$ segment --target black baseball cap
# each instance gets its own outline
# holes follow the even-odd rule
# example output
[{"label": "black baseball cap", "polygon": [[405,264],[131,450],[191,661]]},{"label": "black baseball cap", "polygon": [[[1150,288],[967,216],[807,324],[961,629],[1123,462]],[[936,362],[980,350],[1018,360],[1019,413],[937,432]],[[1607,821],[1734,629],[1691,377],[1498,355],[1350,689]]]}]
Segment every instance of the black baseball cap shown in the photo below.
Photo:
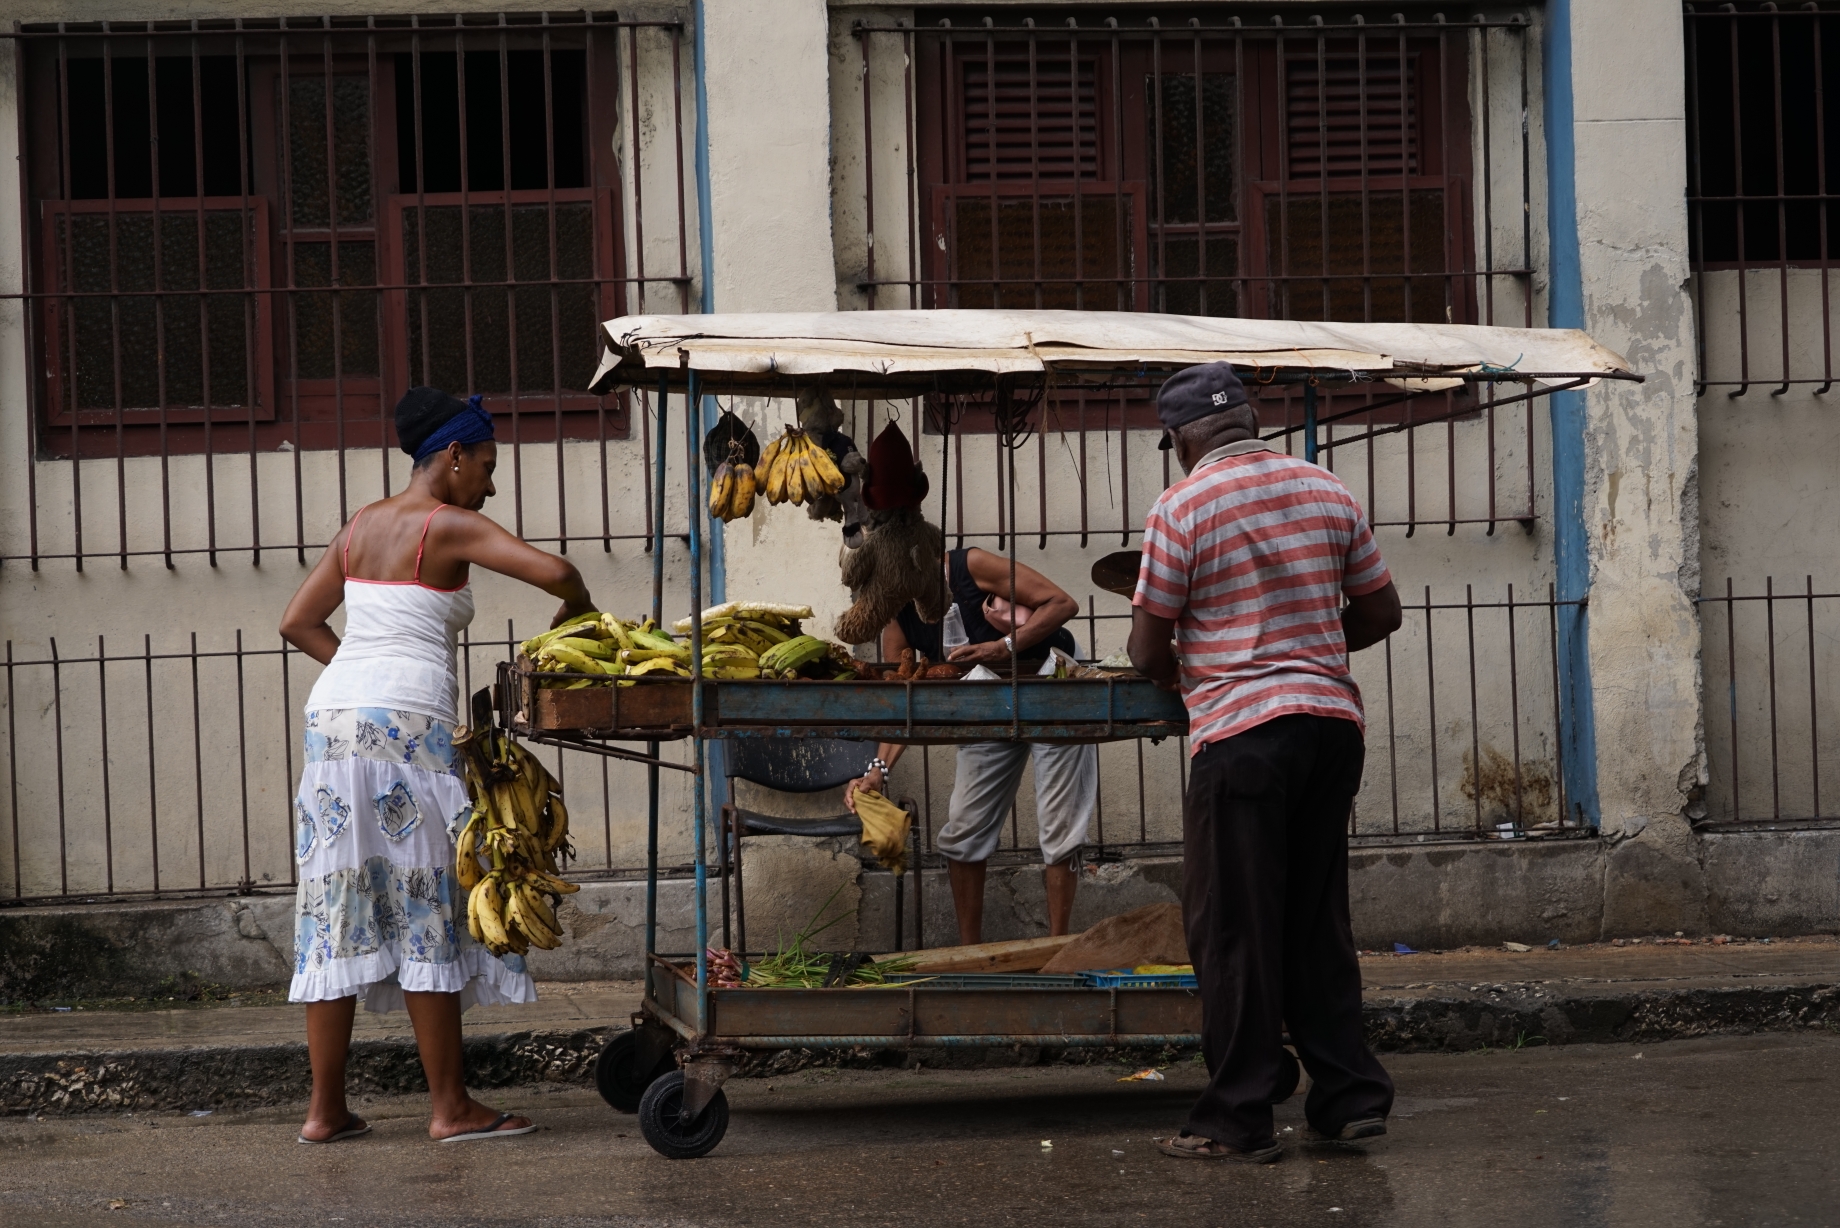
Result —
[{"label": "black baseball cap", "polygon": [[1156,401],[1157,413],[1164,432],[1159,447],[1165,451],[1172,447],[1170,430],[1247,403],[1249,399],[1241,381],[1228,362],[1215,362],[1185,368],[1168,378],[1159,389]]}]

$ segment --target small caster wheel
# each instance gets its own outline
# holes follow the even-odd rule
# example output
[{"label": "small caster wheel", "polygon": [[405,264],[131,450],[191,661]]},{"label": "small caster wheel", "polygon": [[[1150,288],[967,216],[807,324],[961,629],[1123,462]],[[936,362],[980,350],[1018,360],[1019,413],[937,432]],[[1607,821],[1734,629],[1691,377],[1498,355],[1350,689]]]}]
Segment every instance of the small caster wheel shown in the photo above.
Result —
[{"label": "small caster wheel", "polygon": [[681,1070],[674,1070],[654,1081],[646,1091],[638,1110],[640,1128],[645,1139],[659,1154],[672,1159],[693,1159],[705,1156],[717,1146],[725,1134],[730,1119],[725,1093],[718,1089],[699,1115],[687,1120],[683,1110],[685,1075]]},{"label": "small caster wheel", "polygon": [[595,1061],[594,1073],[597,1089],[602,1098],[617,1111],[630,1114],[636,1112],[647,1089],[655,1079],[675,1068],[668,1051],[649,1071],[638,1071],[639,1039],[638,1031],[628,1031],[612,1037]]}]

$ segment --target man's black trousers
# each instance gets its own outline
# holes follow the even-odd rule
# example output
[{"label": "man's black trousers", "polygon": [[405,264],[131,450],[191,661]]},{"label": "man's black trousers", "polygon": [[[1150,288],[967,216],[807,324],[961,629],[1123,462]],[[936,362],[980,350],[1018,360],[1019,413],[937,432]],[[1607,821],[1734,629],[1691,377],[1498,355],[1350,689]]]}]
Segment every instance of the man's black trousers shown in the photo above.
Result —
[{"label": "man's black trousers", "polygon": [[1186,1130],[1246,1151],[1272,1142],[1272,1105],[1289,1097],[1298,1082],[1296,1064],[1280,1044],[1285,1025],[1312,1083],[1304,1106],[1308,1122],[1332,1134],[1351,1121],[1390,1113],[1394,1085],[1362,1037],[1360,971],[1352,937],[1348,900],[1347,823],[1361,776],[1364,748],[1360,729],[1350,720],[1294,713],[1280,716],[1234,736],[1204,745],[1192,760],[1184,810],[1184,919],[1189,952],[1197,972],[1203,1012],[1203,1049],[1211,1080],[1190,1115]]}]

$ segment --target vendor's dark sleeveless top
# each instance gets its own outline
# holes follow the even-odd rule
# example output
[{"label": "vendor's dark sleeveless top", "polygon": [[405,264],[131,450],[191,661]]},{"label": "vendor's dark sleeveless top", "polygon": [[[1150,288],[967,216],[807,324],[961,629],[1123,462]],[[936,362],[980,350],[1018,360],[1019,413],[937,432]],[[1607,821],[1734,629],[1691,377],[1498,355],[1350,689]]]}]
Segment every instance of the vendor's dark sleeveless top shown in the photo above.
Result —
[{"label": "vendor's dark sleeveless top", "polygon": [[[966,560],[968,548],[961,548],[948,553],[948,578],[951,595],[959,610],[969,642],[975,644],[1000,640],[1003,636],[987,622],[982,612],[986,594],[971,575]],[[913,604],[909,602],[898,612],[897,621],[909,645],[935,662],[945,659],[941,649],[942,624],[923,622]],[[1071,632],[1064,625],[1045,640],[1025,650],[1020,659],[1039,661],[1046,657],[1050,648],[1058,648],[1072,656],[1077,656],[1077,644]]]}]

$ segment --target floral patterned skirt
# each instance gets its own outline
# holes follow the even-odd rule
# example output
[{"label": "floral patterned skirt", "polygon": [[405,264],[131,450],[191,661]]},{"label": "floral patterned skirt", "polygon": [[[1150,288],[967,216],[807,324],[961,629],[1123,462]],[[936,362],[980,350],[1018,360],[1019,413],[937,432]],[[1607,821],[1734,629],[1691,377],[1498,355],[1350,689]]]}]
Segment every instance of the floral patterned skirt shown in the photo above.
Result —
[{"label": "floral patterned skirt", "polygon": [[456,767],[449,726],[423,714],[372,708],[318,709],[306,713],[305,764],[295,802],[298,879],[294,971],[288,1000],[308,1003],[360,995],[367,1010],[382,1012],[403,1007],[402,991],[462,993],[462,1005],[534,1002],[536,989],[519,956],[496,957],[469,936],[465,921],[466,897],[453,875],[456,835],[471,806]]}]

